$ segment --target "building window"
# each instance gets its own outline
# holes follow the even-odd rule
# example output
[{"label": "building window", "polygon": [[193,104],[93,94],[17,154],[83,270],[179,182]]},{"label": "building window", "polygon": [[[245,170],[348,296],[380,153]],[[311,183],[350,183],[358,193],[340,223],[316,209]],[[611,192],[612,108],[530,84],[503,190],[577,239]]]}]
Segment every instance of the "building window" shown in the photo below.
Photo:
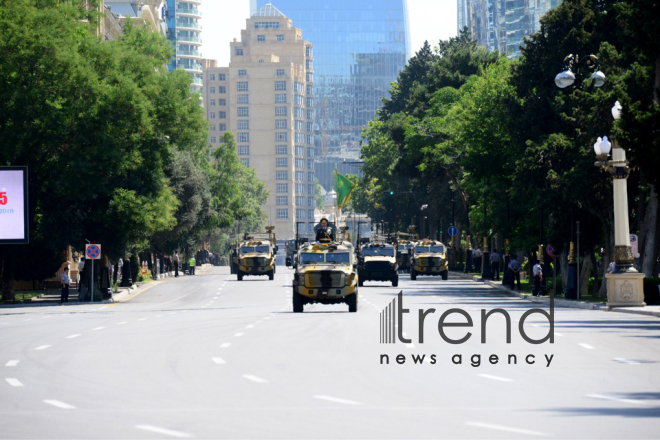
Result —
[{"label": "building window", "polygon": [[214,136],[210,137],[210,139],[211,143],[215,144],[216,142],[216,138],[217,137]]},{"label": "building window", "polygon": [[287,132],[276,132],[276,137],[275,141],[278,142],[287,142]]},{"label": "building window", "polygon": [[215,99],[211,99],[210,102],[210,106],[214,106],[216,105],[216,101]]},{"label": "building window", "polygon": [[264,59],[259,59],[258,62],[260,63],[264,63]]},{"label": "building window", "polygon": [[249,117],[249,107],[237,107],[237,116],[242,117]]},{"label": "building window", "polygon": [[286,81],[275,81],[275,90],[278,91],[286,91]]},{"label": "building window", "polygon": [[226,87],[224,86],[218,86],[218,93],[221,94],[225,94],[226,92]]},{"label": "building window", "polygon": [[307,157],[314,157],[314,148],[308,147],[307,150]]},{"label": "building window", "polygon": [[262,42],[263,42],[267,39],[265,39],[265,35],[261,34],[260,34],[258,35],[257,36],[257,41]]},{"label": "building window", "polygon": [[247,76],[247,71],[244,69],[239,69],[238,71],[238,75],[239,77],[243,76]]},{"label": "building window", "polygon": [[315,186],[314,184],[311,184],[307,185],[307,193],[310,195],[314,195],[315,193]]},{"label": "building window", "polygon": [[[298,181],[304,181],[304,172],[300,171],[296,171],[295,174],[295,180]],[[304,189],[302,189],[300,192],[301,194],[304,193]],[[301,185],[301,188],[305,188],[304,187],[304,185]]]},{"label": "building window", "polygon": [[240,92],[247,92],[248,90],[248,82],[246,81],[241,81],[237,82],[237,91]]},{"label": "building window", "polygon": [[294,132],[294,143],[297,144],[304,144],[304,135],[305,134],[296,132],[295,134]]},{"label": "building window", "polygon": [[296,81],[294,83],[294,92],[301,93],[303,93],[304,87],[303,83]]},{"label": "building window", "polygon": [[286,94],[276,94],[275,97],[275,103],[280,104],[287,103]]},{"label": "building window", "polygon": [[[308,197],[307,200],[307,206],[310,207],[314,207],[315,205],[315,199],[312,197]],[[312,213],[313,215],[313,211],[312,209]]]},{"label": "building window", "polygon": [[313,55],[313,48],[310,46],[306,46],[306,57],[312,57]]},{"label": "building window", "polygon": [[285,145],[276,145],[276,154],[279,155],[286,155],[287,153],[287,146]]},{"label": "building window", "polygon": [[284,35],[282,34],[277,34],[277,41],[284,41]]},{"label": "building window", "polygon": [[288,180],[288,175],[287,171],[283,170],[281,171],[276,171],[276,180]]},{"label": "building window", "polygon": [[288,159],[285,157],[276,157],[276,167],[281,168],[287,168],[288,166]]},{"label": "building window", "polygon": [[269,29],[267,28],[279,29],[281,23],[277,22],[255,22],[254,26],[256,30],[257,29]]},{"label": "building window", "polygon": [[276,192],[279,193],[288,193],[288,183],[277,183],[276,186]]},{"label": "building window", "polygon": [[[314,173],[308,173],[307,176],[308,176],[307,181],[310,182],[314,182]],[[313,170],[313,165],[312,168]]]},{"label": "building window", "polygon": [[313,92],[313,85],[307,85],[306,87],[306,91],[307,95],[311,95],[315,94]]},{"label": "building window", "polygon": [[295,190],[296,194],[304,194],[304,185],[302,184],[295,184]]},{"label": "building window", "polygon": [[275,116],[287,116],[287,107],[283,106],[277,106],[279,107],[275,107]]},{"label": "building window", "polygon": [[226,106],[226,99],[218,99],[218,105],[221,106]]},{"label": "building window", "polygon": [[306,81],[309,82],[313,82],[313,73],[311,72],[306,72]]},{"label": "building window", "polygon": [[308,210],[308,219],[310,220],[314,220],[314,210],[312,209],[310,210]]},{"label": "building window", "polygon": [[210,112],[210,119],[215,119],[216,117],[216,113],[214,112]]},{"label": "building window", "polygon": [[288,206],[288,196],[276,196],[276,205],[279,206]]},{"label": "building window", "polygon": [[[295,167],[298,168],[304,168],[305,163],[304,159],[298,158],[296,158],[295,161]],[[299,179],[302,180],[304,179]]]},{"label": "building window", "polygon": [[299,95],[294,95],[294,105],[302,106],[303,104],[303,96]]},{"label": "building window", "polygon": [[295,146],[295,155],[298,156],[303,156],[304,154],[304,147],[300,146]]},{"label": "building window", "polygon": [[314,168],[314,161],[310,159],[308,160],[307,161],[307,168],[311,170],[315,169]]},{"label": "building window", "polygon": [[287,129],[287,120],[285,119],[276,119],[275,122],[275,129]]},{"label": "building window", "polygon": [[314,111],[312,110],[307,110],[306,112],[307,114],[307,118],[305,119],[312,120],[314,119]]},{"label": "building window", "polygon": [[243,49],[241,48],[236,48],[235,51],[235,55],[239,56],[243,56]]},{"label": "building window", "polygon": [[283,69],[277,69],[277,76],[280,77],[284,77],[285,75],[285,70]]},{"label": "building window", "polygon": [[219,111],[218,114],[218,118],[221,119],[226,119],[226,111]]},{"label": "building window", "polygon": [[226,75],[223,73],[219,73],[218,76],[218,80],[223,81],[227,80],[226,79]]},{"label": "building window", "polygon": [[277,209],[276,210],[276,218],[279,219],[288,219],[288,209],[286,208],[279,208]]},{"label": "building window", "polygon": [[302,196],[296,196],[295,201],[297,206],[304,206],[304,197]]},{"label": "building window", "polygon": [[304,126],[303,121],[297,120],[294,121],[295,129],[297,131],[302,131]]},{"label": "building window", "polygon": [[209,80],[214,81],[215,81],[215,74],[211,73],[210,75],[209,73]]},{"label": "building window", "polygon": [[211,125],[210,127],[210,131],[216,131],[216,125]]},{"label": "building window", "polygon": [[301,108],[294,108],[294,117],[297,118],[303,118],[303,109]]},{"label": "building window", "polygon": [[216,88],[214,87],[210,87],[209,89],[209,93],[214,94],[216,92]]},{"label": "building window", "polygon": [[312,134],[308,134],[307,137],[307,144],[310,145],[314,145],[314,135]]},{"label": "building window", "polygon": [[306,130],[309,132],[313,131],[313,123],[311,122],[307,122],[306,126]]},{"label": "building window", "polygon": [[307,97],[306,102],[306,106],[309,107],[313,107],[313,98],[311,97]]},{"label": "building window", "polygon": [[238,120],[237,123],[237,129],[240,130],[249,130],[249,120]]},{"label": "building window", "polygon": [[313,70],[313,61],[309,59],[307,59],[306,62],[306,69],[309,70]]},{"label": "building window", "polygon": [[218,127],[219,131],[226,131],[226,124],[218,124]]},{"label": "building window", "polygon": [[249,145],[239,145],[238,148],[238,155],[245,156],[249,155]]},{"label": "building window", "polygon": [[237,97],[238,104],[248,104],[249,102],[249,95],[247,94],[238,94]]},{"label": "building window", "polygon": [[240,158],[241,163],[246,167],[250,168],[248,167],[250,166],[249,164],[249,158]]},{"label": "building window", "polygon": [[237,134],[237,142],[242,143],[249,143],[249,133],[247,132],[240,132],[238,133]]}]

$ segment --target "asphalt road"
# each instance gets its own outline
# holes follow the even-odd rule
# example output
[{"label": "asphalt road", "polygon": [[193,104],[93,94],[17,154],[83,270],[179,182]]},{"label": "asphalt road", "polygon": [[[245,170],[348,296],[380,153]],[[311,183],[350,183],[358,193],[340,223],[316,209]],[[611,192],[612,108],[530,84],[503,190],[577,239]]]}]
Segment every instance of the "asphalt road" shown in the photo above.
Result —
[{"label": "asphalt road", "polygon": [[[419,277],[415,283],[403,275],[398,289],[384,283],[368,282],[360,290],[358,313],[348,313],[347,305],[310,305],[302,315],[291,313],[291,271],[280,267],[274,281],[252,276],[239,283],[225,268],[210,268],[196,276],[164,280],[123,303],[109,304],[0,308],[0,438],[489,438],[658,438],[660,425],[660,322],[657,318],[577,309],[555,309],[555,343],[529,344],[522,339],[517,320],[532,307],[528,301],[506,297],[493,289],[468,280]],[[402,328],[412,343],[381,344],[380,313],[401,291],[407,313]],[[437,324],[443,311],[457,307],[469,313],[475,326],[447,328],[446,335],[457,340],[470,331],[473,336],[463,344],[449,344],[440,337]],[[506,321],[500,313],[489,317],[485,343],[480,342],[481,309],[505,308],[512,318],[511,343],[506,344]],[[537,313],[528,317],[524,327],[530,338],[541,338],[550,331],[548,319]],[[418,309],[437,309],[426,317],[423,343],[419,342]],[[466,318],[454,313],[446,321],[465,322]],[[422,364],[415,363],[411,355],[426,355]],[[451,362],[454,354],[462,354],[462,365]],[[498,364],[490,364],[489,356],[498,355]]]}]

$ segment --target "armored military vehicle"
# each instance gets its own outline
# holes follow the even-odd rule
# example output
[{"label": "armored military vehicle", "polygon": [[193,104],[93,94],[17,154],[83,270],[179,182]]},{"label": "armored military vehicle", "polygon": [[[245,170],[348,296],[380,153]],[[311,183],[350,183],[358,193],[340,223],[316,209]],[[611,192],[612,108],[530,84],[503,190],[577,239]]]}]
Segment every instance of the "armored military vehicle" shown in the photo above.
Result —
[{"label": "armored military vehicle", "polygon": [[238,281],[242,281],[244,276],[249,275],[266,275],[273,281],[276,270],[276,258],[277,248],[275,235],[273,232],[274,226],[266,226],[266,233],[245,233],[242,241],[236,251],[236,272]]},{"label": "armored military vehicle", "polygon": [[398,287],[398,265],[396,259],[397,249],[396,244],[388,243],[386,237],[374,236],[369,243],[360,244],[358,251],[358,266],[359,286],[362,286],[365,281],[384,281],[391,282],[394,287]]},{"label": "armored military vehicle", "polygon": [[418,275],[441,276],[443,280],[448,280],[448,261],[446,255],[447,248],[442,242],[425,239],[415,243],[411,260],[411,270],[410,272],[411,280],[415,281]]}]

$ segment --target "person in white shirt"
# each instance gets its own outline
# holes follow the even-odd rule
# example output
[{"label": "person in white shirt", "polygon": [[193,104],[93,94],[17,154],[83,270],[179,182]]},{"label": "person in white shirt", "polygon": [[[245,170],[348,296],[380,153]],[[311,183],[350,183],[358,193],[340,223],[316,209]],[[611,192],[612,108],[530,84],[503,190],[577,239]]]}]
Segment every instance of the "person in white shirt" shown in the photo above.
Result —
[{"label": "person in white shirt", "polygon": [[508,263],[508,268],[511,272],[511,290],[514,290],[516,280],[517,280],[518,288],[519,292],[521,289],[520,273],[521,267],[521,263],[517,260],[517,256],[512,254],[512,260]]},{"label": "person in white shirt", "polygon": [[533,268],[534,286],[533,292],[533,296],[541,296],[540,293],[541,287],[543,280],[543,272],[542,267],[537,259],[535,266],[534,264]]},{"label": "person in white shirt", "polygon": [[84,282],[84,276],[85,258],[81,257],[78,264],[78,276],[77,283],[78,291],[81,292],[83,288]]},{"label": "person in white shirt", "polygon": [[60,303],[67,302],[68,302],[69,290],[70,279],[69,278],[69,269],[67,266],[61,276],[61,285],[62,289],[61,294],[61,298]]},{"label": "person in white shirt", "polygon": [[472,254],[473,260],[473,264],[475,272],[481,272],[482,255],[483,255],[482,251],[477,247],[473,250]]}]

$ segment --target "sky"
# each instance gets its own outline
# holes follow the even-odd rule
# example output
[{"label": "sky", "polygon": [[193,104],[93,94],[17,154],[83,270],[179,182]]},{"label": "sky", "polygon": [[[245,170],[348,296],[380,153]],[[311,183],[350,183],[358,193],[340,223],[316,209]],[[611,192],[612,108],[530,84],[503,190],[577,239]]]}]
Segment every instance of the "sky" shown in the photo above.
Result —
[{"label": "sky", "polygon": [[[245,28],[245,20],[250,16],[249,0],[204,0],[201,6],[203,16],[202,25],[202,35],[203,45],[201,49],[202,53],[205,58],[218,60],[218,66],[227,66],[229,62],[229,42],[235,38],[240,39],[240,31]],[[408,0],[409,24],[412,51],[414,55],[427,39],[432,45],[437,45],[439,40],[445,40],[456,35],[457,21],[456,0]],[[277,0],[271,0],[274,6],[277,7]]]}]

